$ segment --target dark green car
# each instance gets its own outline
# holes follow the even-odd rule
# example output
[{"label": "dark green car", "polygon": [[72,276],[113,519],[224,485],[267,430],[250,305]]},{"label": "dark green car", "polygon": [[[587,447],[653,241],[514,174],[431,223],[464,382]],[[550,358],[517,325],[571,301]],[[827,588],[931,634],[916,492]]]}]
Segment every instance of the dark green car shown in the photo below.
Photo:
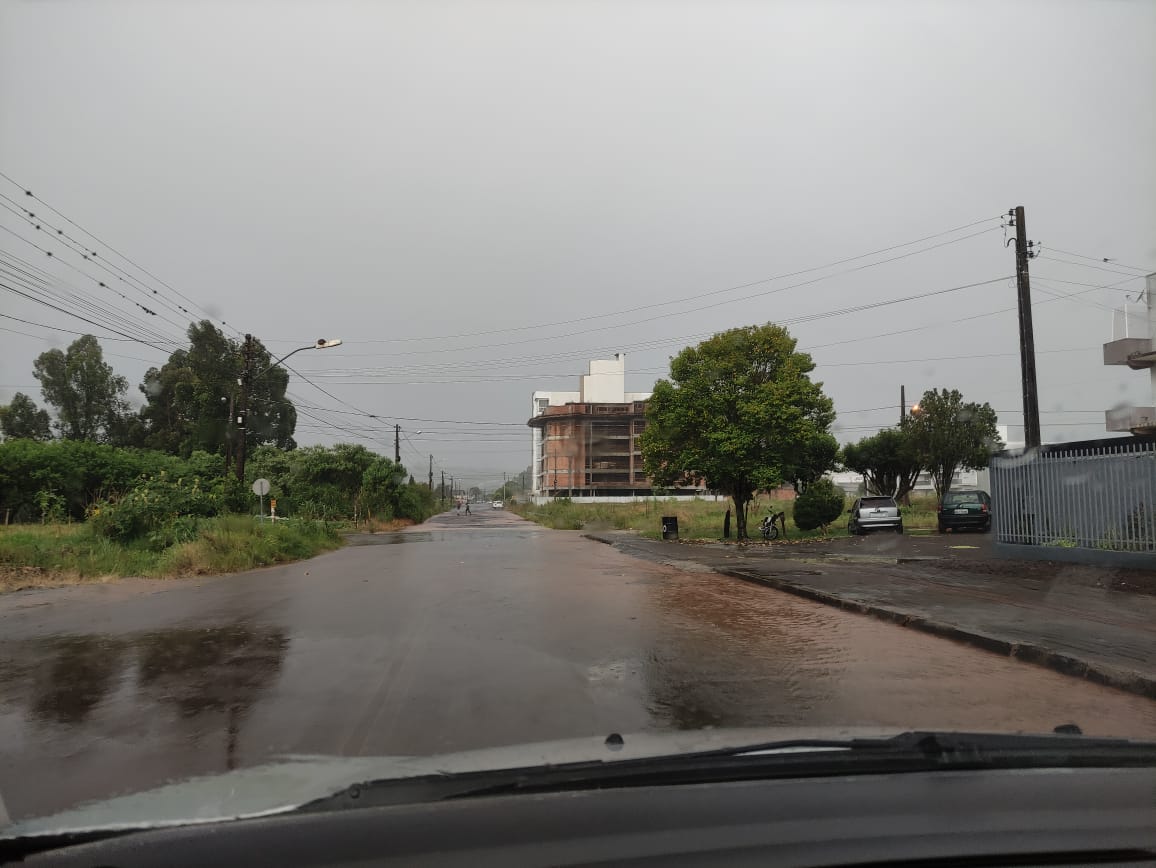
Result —
[{"label": "dark green car", "polygon": [[950,530],[973,529],[988,533],[991,528],[991,498],[987,492],[979,490],[972,491],[949,491],[939,506],[937,523],[939,532],[944,533]]}]

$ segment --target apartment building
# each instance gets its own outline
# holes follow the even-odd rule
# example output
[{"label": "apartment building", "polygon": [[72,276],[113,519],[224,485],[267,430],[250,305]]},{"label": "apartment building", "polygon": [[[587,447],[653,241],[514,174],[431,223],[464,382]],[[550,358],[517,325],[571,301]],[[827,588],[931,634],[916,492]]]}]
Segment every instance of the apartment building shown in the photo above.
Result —
[{"label": "apartment building", "polygon": [[[560,392],[535,391],[532,396],[532,417],[528,423],[532,432],[532,496],[537,502],[559,496],[590,501],[628,501],[653,495],[654,491],[643,469],[638,436],[646,426],[645,411],[650,392],[625,392],[625,355],[618,352],[613,359],[590,361],[587,374],[580,376],[578,391]],[[683,497],[701,493],[701,489],[679,489]]]}]

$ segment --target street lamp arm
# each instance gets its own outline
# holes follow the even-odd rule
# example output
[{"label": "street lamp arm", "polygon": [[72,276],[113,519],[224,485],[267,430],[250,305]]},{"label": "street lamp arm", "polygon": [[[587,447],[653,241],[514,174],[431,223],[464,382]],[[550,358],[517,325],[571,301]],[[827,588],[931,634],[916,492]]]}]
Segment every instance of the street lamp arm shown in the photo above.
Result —
[{"label": "street lamp arm", "polygon": [[252,380],[263,375],[273,368],[279,365],[287,359],[297,353],[302,351],[316,349],[324,349],[339,346],[344,342],[340,339],[319,339],[315,344],[295,349],[289,353],[272,363],[264,369],[256,374],[252,375]]}]

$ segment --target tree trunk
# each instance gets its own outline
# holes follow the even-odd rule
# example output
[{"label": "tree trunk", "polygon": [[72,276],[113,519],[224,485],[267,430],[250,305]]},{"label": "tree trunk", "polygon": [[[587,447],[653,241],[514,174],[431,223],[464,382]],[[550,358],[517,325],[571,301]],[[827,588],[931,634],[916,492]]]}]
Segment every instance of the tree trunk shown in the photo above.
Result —
[{"label": "tree trunk", "polygon": [[954,464],[950,465],[943,465],[938,468],[938,473],[933,472],[932,476],[939,502],[942,503],[943,499],[950,489],[956,468]]},{"label": "tree trunk", "polygon": [[736,540],[743,541],[747,539],[747,513],[746,504],[739,495],[732,495],[732,499],[735,505],[736,529]]}]

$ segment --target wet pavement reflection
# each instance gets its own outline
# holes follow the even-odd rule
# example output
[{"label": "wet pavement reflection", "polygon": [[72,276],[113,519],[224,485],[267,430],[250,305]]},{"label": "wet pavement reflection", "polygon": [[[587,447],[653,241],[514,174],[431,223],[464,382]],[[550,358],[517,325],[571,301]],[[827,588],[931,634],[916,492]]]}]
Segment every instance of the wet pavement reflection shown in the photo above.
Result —
[{"label": "wet pavement reflection", "polygon": [[498,510],[469,516],[442,516],[411,532],[359,536],[341,550],[304,563],[229,577],[169,582],[132,582],[17,593],[0,598],[0,794],[12,816],[33,816],[88,800],[294,754],[425,754],[543,740],[646,730],[767,725],[928,727],[1045,731],[1075,721],[1088,733],[1156,736],[1156,703],[957,644],[706,572],[641,561],[572,533],[545,531]]}]

